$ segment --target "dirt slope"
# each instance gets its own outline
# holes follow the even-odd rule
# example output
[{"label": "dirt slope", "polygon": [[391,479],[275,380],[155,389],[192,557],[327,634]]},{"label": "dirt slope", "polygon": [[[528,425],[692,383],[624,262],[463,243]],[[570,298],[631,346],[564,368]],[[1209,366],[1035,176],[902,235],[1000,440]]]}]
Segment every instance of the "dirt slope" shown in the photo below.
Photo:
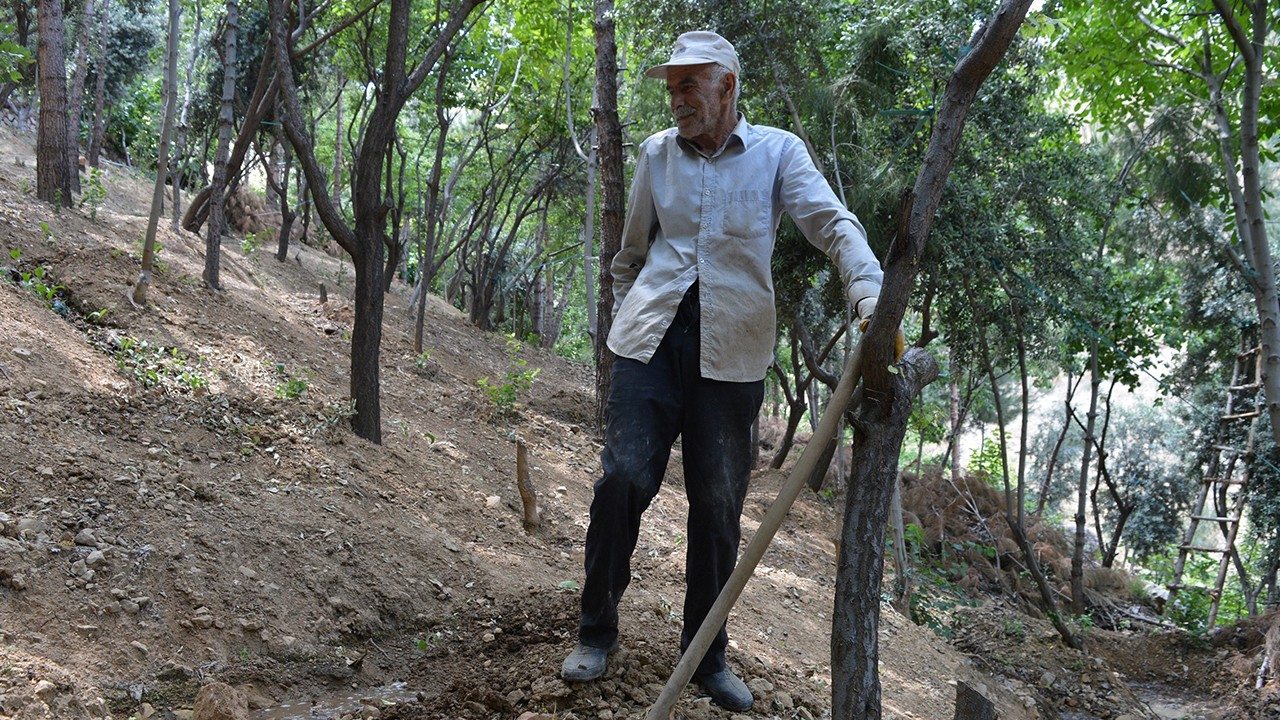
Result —
[{"label": "dirt slope", "polygon": [[[146,309],[126,300],[137,269],[151,185],[122,168],[109,168],[102,205],[58,212],[35,201],[32,138],[0,130],[0,259],[11,279],[0,284],[0,594],[0,719],[188,717],[198,687],[216,679],[242,687],[259,718],[321,717],[488,718],[641,718],[677,660],[685,520],[678,464],[648,515],[623,612],[623,648],[601,682],[567,687],[556,673],[572,642],[586,517],[600,447],[588,428],[593,406],[590,370],[527,346],[513,356],[504,336],[477,332],[451,306],[430,298],[425,354],[415,355],[403,287],[389,294],[382,354],[384,444],[378,447],[353,437],[345,424],[351,279],[350,264],[307,247],[295,247],[285,264],[230,237],[223,242],[223,292],[201,287],[203,239],[161,228],[161,263]],[[784,528],[731,618],[731,659],[757,692],[753,717],[816,718],[829,712],[829,628],[836,514],[831,506],[806,495]],[[881,651],[886,718],[951,719],[956,680],[983,688],[1006,720],[1053,716],[1080,692],[1045,693],[1037,674],[979,671],[982,664],[885,607]],[[526,442],[543,522],[536,534],[525,533],[514,478],[515,437]],[[512,413],[499,413],[476,381],[532,368],[539,373]],[[1115,676],[1096,704],[1110,717],[1153,717]],[[755,479],[743,523],[750,535],[783,479],[778,472],[763,472]],[[692,718],[729,717],[686,689],[677,715]],[[54,309],[21,281],[43,267],[45,287],[63,286]],[[1068,655],[1057,664],[1091,661]]]}]

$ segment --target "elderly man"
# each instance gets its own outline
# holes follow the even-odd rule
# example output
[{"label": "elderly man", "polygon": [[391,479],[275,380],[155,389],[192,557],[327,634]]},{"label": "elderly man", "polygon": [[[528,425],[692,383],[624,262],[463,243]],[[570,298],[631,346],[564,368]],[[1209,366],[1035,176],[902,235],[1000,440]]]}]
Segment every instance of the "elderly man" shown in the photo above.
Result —
[{"label": "elderly man", "polygon": [[[638,538],[641,516],[659,490],[674,441],[682,438],[685,493],[689,504],[682,650],[688,646],[734,568],[740,539],[739,520],[751,472],[751,428],[763,399],[763,379],[773,360],[776,324],[770,261],[781,212],[787,212],[808,239],[836,263],[854,308],[864,320],[874,309],[883,275],[858,219],[841,204],[795,134],[750,124],[737,112],[739,61],[732,44],[713,32],[689,32],[678,37],[670,61],[647,70],[646,76],[665,79],[676,127],[650,136],[640,148],[620,251],[613,260],[615,319],[607,344],[616,355],[602,465],[590,511],[578,644],[562,665],[564,680],[589,681],[605,673],[608,654],[618,648],[618,603],[631,578],[630,559]],[[717,705],[740,712],[753,706],[752,692],[726,664],[727,629],[723,626],[695,672],[695,680]]]}]

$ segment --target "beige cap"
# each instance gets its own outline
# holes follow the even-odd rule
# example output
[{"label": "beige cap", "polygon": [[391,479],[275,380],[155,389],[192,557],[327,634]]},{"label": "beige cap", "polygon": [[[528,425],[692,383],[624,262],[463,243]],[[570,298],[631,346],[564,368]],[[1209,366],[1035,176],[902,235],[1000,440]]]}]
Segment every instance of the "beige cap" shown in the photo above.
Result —
[{"label": "beige cap", "polygon": [[669,61],[646,70],[645,75],[652,78],[666,78],[669,67],[709,64],[713,63],[721,65],[729,69],[736,77],[740,76],[740,67],[738,57],[733,45],[716,33],[707,31],[695,31],[682,34],[677,38]]}]

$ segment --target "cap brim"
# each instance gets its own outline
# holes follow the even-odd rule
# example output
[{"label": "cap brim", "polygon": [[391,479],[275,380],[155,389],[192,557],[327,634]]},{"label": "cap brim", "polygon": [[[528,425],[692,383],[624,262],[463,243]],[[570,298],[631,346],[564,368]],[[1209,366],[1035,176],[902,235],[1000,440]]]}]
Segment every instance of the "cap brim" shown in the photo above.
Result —
[{"label": "cap brim", "polygon": [[710,58],[689,57],[671,61],[653,67],[645,71],[644,75],[651,78],[666,79],[669,68],[673,67],[718,64],[718,61]]}]

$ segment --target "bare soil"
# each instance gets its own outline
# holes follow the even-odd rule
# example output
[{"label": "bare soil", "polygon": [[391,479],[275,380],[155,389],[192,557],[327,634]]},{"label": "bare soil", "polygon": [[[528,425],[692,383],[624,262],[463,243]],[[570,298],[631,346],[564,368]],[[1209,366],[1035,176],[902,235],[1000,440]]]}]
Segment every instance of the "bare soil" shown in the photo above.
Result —
[{"label": "bare soil", "polygon": [[[604,679],[580,685],[561,682],[557,668],[573,643],[587,512],[601,448],[593,430],[592,370],[527,345],[512,358],[505,336],[478,331],[444,301],[428,297],[425,354],[414,353],[405,287],[389,293],[382,349],[383,445],[358,440],[347,427],[351,264],[299,243],[280,264],[272,250],[224,237],[221,292],[201,286],[205,240],[162,224],[160,262],[145,308],[130,304],[152,190],[149,180],[121,167],[107,167],[101,204],[59,211],[35,200],[33,136],[0,129],[0,312],[0,719],[191,717],[197,690],[214,680],[240,687],[255,718],[642,718],[677,661],[686,520],[678,461],[647,517],[622,611],[622,646]],[[1260,647],[1197,645],[1178,635],[1095,630],[1085,653],[1068,649],[1014,597],[976,593],[971,605],[947,615],[953,641],[883,606],[880,654],[885,718],[951,719],[957,682],[973,685],[996,703],[1000,718],[1161,718],[1129,685],[1156,688],[1148,695],[1205,704],[1204,714],[1162,717],[1278,717],[1275,683],[1253,692]],[[757,705],[742,718],[829,718],[829,644],[837,507],[816,495],[803,496],[732,614],[730,660],[755,690]],[[516,358],[539,374],[509,413],[500,411],[477,383],[517,371]],[[525,532],[515,478],[516,438],[526,443],[542,519],[538,530]],[[784,472],[761,470],[754,478],[742,524],[749,537],[784,480]],[[679,718],[732,717],[689,688],[676,706]],[[61,285],[50,308],[38,290]]]}]

